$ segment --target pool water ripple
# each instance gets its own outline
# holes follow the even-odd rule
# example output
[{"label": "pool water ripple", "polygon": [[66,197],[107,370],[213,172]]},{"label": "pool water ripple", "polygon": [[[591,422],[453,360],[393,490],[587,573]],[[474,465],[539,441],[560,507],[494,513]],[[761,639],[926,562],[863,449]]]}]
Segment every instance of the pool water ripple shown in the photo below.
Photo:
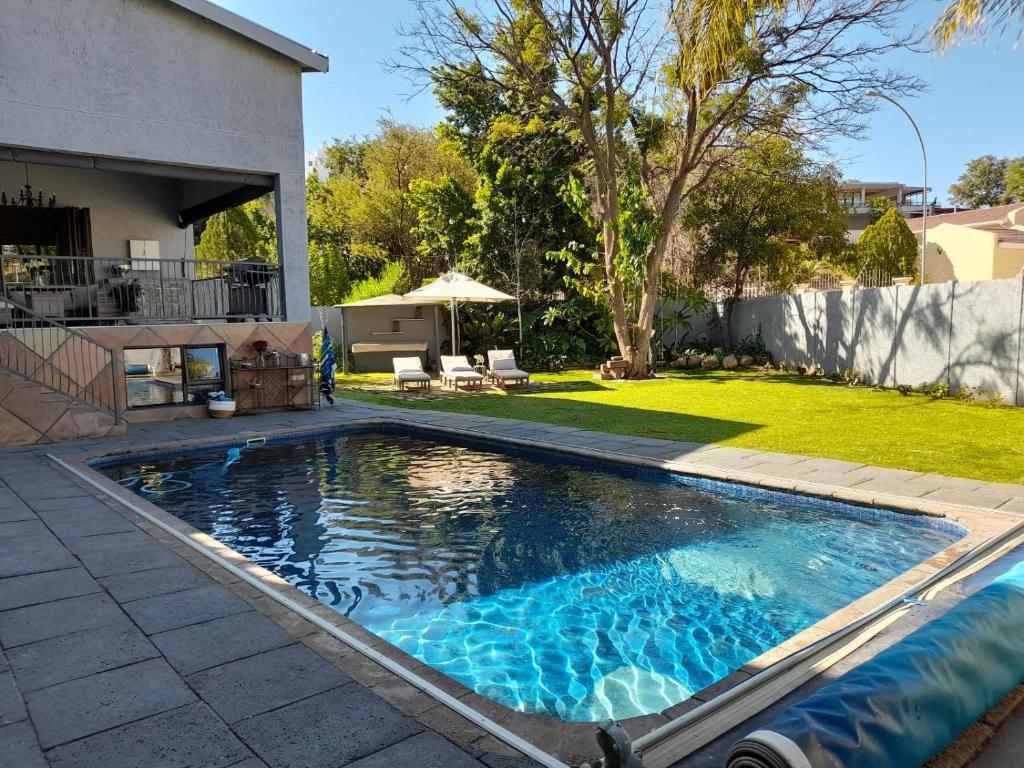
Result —
[{"label": "pool water ripple", "polygon": [[247,450],[226,467],[223,450],[109,467],[105,473],[289,581],[425,663],[512,709],[574,721],[632,717],[667,709],[947,546],[958,537],[908,518],[876,519],[850,508],[799,497],[726,489],[654,471],[622,470],[437,443],[408,436],[370,433],[328,437]]}]

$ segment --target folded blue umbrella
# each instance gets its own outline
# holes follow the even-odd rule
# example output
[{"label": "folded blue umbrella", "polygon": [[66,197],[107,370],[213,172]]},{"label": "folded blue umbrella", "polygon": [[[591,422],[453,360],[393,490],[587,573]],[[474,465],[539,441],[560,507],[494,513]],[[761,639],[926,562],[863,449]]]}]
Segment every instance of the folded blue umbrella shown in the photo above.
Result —
[{"label": "folded blue umbrella", "polygon": [[1024,563],[1020,563],[981,590],[883,652],[783,712],[769,727],[753,732],[733,746],[726,761],[729,768],[915,768],[949,744],[1024,681]]},{"label": "folded blue umbrella", "polygon": [[325,326],[322,334],[320,368],[320,382],[319,389],[329,404],[334,404],[334,395],[336,360],[333,343],[329,332]]}]

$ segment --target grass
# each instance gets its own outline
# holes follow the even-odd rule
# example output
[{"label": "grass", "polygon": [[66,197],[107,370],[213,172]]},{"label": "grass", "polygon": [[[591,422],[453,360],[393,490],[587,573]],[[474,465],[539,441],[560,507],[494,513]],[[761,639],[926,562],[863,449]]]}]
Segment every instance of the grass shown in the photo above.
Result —
[{"label": "grass", "polygon": [[[411,408],[524,419],[600,431],[776,451],[999,482],[1024,483],[1024,408],[983,406],[844,385],[802,376],[756,372],[692,372],[644,382],[605,382],[593,379],[589,370],[535,376],[536,380],[576,383],[576,387],[566,390],[455,396],[432,400],[414,400],[391,396],[386,392],[339,390],[339,396]],[[380,386],[390,380],[390,374],[339,377],[339,387]]]}]

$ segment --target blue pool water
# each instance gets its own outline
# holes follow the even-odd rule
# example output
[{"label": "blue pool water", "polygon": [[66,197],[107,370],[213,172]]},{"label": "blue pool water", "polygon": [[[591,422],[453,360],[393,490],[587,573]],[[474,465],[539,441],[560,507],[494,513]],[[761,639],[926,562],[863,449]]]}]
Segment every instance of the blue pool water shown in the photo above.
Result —
[{"label": "blue pool water", "polygon": [[662,711],[949,545],[961,533],[932,526],[927,520],[657,472],[575,463],[562,458],[446,444],[402,434],[356,433],[241,450],[182,455],[105,467],[102,471],[423,661],[485,696],[517,710],[576,721],[622,718]]}]

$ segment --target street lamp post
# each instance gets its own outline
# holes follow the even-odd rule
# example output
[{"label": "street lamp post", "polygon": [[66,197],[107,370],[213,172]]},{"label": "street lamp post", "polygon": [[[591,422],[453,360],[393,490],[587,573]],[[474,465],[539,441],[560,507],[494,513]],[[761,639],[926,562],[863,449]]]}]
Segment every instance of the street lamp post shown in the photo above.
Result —
[{"label": "street lamp post", "polygon": [[928,193],[927,171],[928,167],[926,151],[922,135],[916,123],[908,111],[896,100],[884,94],[872,90],[867,92],[866,96],[884,99],[898,108],[906,117],[912,126],[920,143],[923,165],[922,219],[921,256],[919,284],[923,286],[925,279],[925,269],[927,242]]}]

